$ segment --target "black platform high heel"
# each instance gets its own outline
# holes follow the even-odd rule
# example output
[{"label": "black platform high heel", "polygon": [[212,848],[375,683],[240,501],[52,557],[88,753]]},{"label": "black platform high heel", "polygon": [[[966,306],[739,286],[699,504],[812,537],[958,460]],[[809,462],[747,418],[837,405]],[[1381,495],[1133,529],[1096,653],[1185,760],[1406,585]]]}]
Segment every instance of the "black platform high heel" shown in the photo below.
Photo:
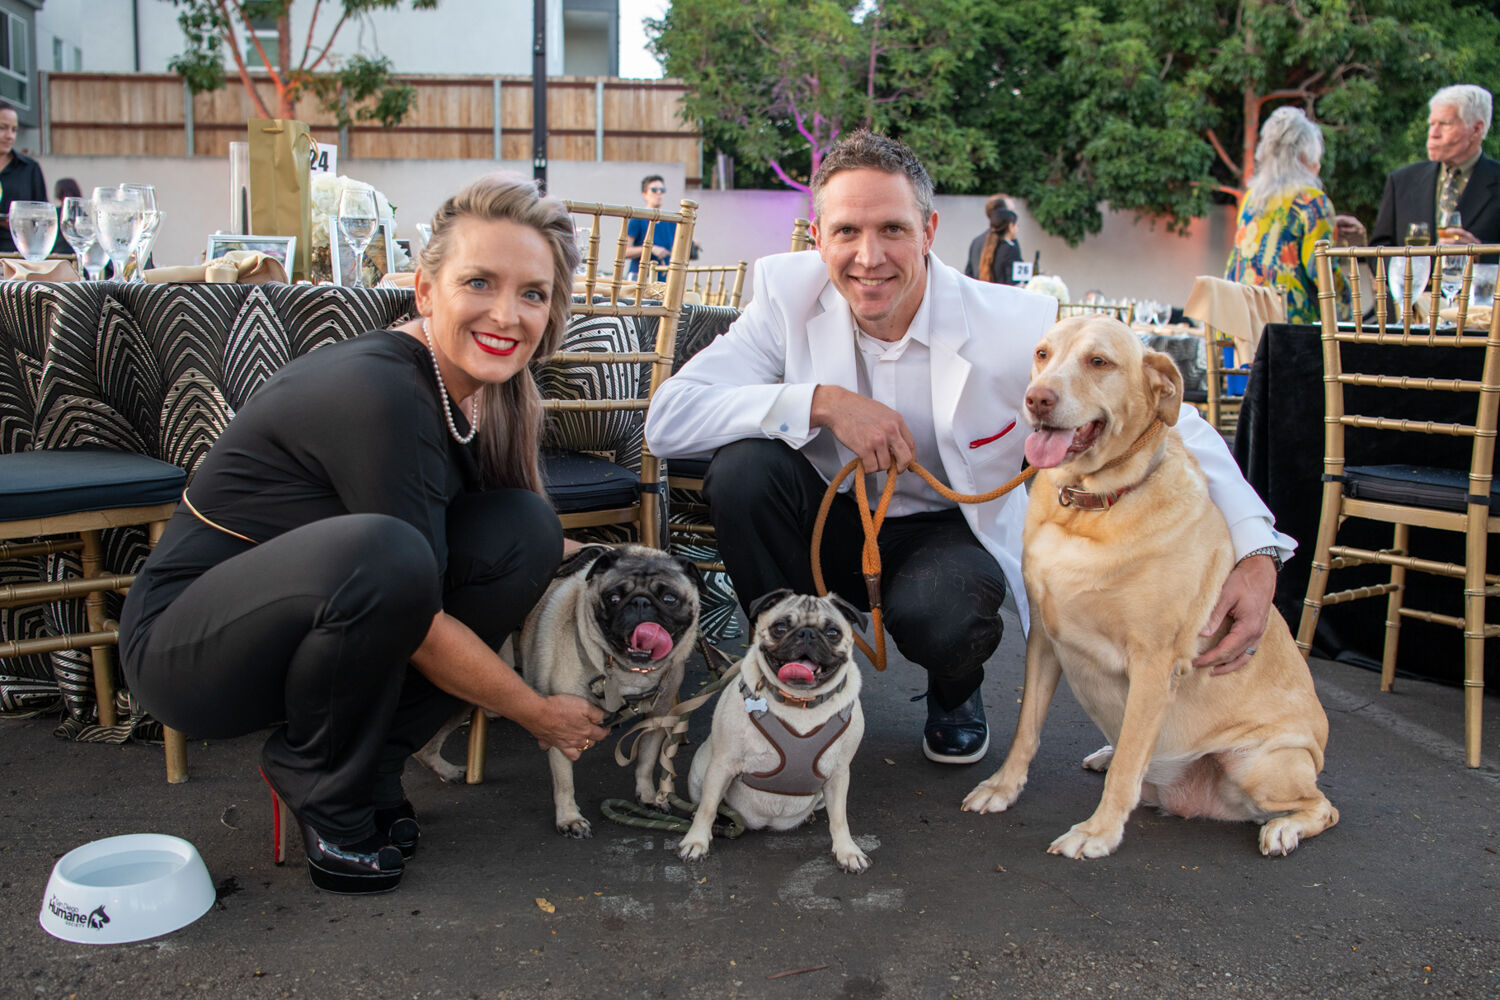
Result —
[{"label": "black platform high heel", "polygon": [[301,829],[309,875],[316,886],[327,891],[345,894],[370,894],[390,891],[398,886],[404,871],[404,858],[401,849],[391,843],[385,833],[378,832],[356,843],[343,845],[332,843],[295,815],[262,769],[260,774],[272,793],[273,815],[273,854],[276,865],[284,864],[286,857],[286,848],[294,821]]}]

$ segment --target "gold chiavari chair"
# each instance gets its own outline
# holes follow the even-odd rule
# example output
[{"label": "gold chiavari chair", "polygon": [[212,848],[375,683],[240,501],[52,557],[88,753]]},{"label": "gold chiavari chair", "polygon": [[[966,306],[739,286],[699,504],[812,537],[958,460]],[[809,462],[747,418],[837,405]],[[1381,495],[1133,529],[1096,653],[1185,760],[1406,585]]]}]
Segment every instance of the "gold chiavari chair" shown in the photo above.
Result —
[{"label": "gold chiavari chair", "polygon": [[[1372,597],[1387,598],[1381,689],[1392,691],[1402,619],[1407,618],[1459,628],[1463,633],[1465,704],[1464,747],[1467,766],[1480,766],[1484,640],[1500,635],[1500,625],[1486,624],[1486,602],[1500,590],[1500,577],[1487,571],[1488,542],[1500,525],[1494,515],[1493,462],[1500,401],[1500,318],[1491,307],[1481,326],[1474,323],[1484,308],[1467,306],[1475,259],[1500,253],[1500,246],[1332,247],[1325,240],[1314,250],[1321,311],[1325,398],[1324,485],[1321,518],[1297,641],[1304,654],[1309,654],[1322,608]],[[1462,581],[1462,615],[1421,610],[1406,605],[1407,577],[1414,572]],[[1453,532],[1464,538],[1462,563],[1412,553],[1412,528]],[[1334,266],[1342,261],[1352,288],[1354,323],[1339,325]],[[1337,542],[1362,520],[1391,526],[1390,544]],[[1388,262],[1400,257],[1406,277],[1392,296],[1401,308],[1400,325],[1387,326]],[[1366,573],[1345,590],[1329,591],[1330,573],[1362,566],[1388,567],[1383,583]],[[1360,260],[1373,265],[1374,326],[1363,322],[1359,268]],[[1439,280],[1445,262],[1460,275],[1456,309],[1441,308]],[[1427,269],[1433,277],[1426,323],[1414,322],[1420,272]],[[1383,464],[1349,464],[1352,449]],[[1421,456],[1413,464],[1394,464],[1397,457]],[[1442,536],[1422,534],[1424,550]],[[1400,441],[1408,435],[1423,435],[1417,442]]]},{"label": "gold chiavari chair", "polygon": [[[698,205],[685,199],[676,211],[566,201],[569,212],[591,224],[580,275],[575,280],[572,317],[560,351],[533,364],[549,421],[544,439],[543,470],[547,491],[565,531],[600,533],[603,540],[633,539],[645,545],[664,548],[663,466],[644,441],[644,419],[651,397],[670,374],[686,284],[686,271]],[[673,250],[662,281],[653,280],[653,267],[641,267],[637,276],[629,276],[629,221],[647,220],[641,259],[650,261],[656,223],[676,223]],[[467,782],[482,782],[488,719],[476,708],[470,727]],[[604,226],[619,224],[613,257],[607,272],[599,267]]]}]

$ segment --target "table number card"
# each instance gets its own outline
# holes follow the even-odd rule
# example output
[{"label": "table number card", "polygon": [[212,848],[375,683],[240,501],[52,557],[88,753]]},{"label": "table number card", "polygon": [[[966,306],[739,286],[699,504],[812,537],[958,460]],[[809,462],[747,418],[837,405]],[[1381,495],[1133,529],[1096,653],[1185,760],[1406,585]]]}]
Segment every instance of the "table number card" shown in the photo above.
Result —
[{"label": "table number card", "polygon": [[337,177],[338,146],[333,144],[314,142],[310,151],[309,169],[310,173],[322,173]]},{"label": "table number card", "polygon": [[1022,284],[1029,280],[1033,277],[1034,268],[1033,263],[1024,261],[1015,261],[1012,265],[1012,272],[1011,279],[1014,284]]}]

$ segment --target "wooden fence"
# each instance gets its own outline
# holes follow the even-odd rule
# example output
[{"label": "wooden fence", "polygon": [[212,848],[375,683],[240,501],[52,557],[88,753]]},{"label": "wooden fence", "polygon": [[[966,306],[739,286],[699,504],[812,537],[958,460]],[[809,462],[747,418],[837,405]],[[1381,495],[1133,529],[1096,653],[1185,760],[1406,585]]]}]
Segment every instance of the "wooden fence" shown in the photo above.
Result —
[{"label": "wooden fence", "polygon": [[[176,75],[64,73],[43,73],[41,117],[42,153],[58,155],[225,156],[230,142],[245,139],[246,120],[255,116],[251,101],[236,78],[219,91],[193,96]],[[532,156],[532,77],[472,77],[420,76],[401,79],[417,88],[416,102],[405,123],[389,130],[377,124],[354,124],[343,133],[311,95],[300,102],[296,111],[318,141],[338,145],[346,158],[434,158],[530,160]],[[678,115],[679,99],[686,89],[680,82],[565,76],[547,79],[548,157],[554,160],[682,162],[689,187],[701,186],[701,135]],[[268,81],[257,84],[266,106],[275,108],[274,90]]]}]

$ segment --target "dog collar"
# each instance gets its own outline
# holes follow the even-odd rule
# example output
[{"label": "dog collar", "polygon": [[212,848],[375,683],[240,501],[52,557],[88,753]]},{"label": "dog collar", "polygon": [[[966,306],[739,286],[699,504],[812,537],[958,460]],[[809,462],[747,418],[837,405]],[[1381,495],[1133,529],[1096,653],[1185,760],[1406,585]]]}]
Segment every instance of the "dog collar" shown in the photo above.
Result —
[{"label": "dog collar", "polygon": [[607,712],[600,724],[603,728],[612,729],[624,722],[649,714],[650,709],[661,692],[660,684],[639,695],[623,695],[611,682],[611,678],[601,672],[590,681],[589,690]]},{"label": "dog collar", "polygon": [[[1064,485],[1058,487],[1058,503],[1062,507],[1088,511],[1100,511],[1109,509],[1122,497],[1149,479],[1157,467],[1158,463],[1151,466],[1143,477],[1135,483],[1117,490],[1104,493],[1097,493],[1083,490],[1075,486]],[[1144,431],[1127,452],[1101,467],[1099,473],[1123,463],[1138,451],[1165,426],[1158,418]]]},{"label": "dog collar", "polygon": [[757,694],[768,690],[775,699],[785,705],[806,709],[818,706],[840,693],[847,686],[847,677],[831,690],[810,698],[804,698],[791,694],[773,683],[768,682],[763,673],[753,693],[742,678],[740,682],[741,692],[746,699],[753,699]]},{"label": "dog collar", "polygon": [[1064,485],[1058,488],[1058,501],[1060,506],[1074,508],[1080,510],[1105,510],[1112,506],[1134,487],[1129,487],[1106,493],[1096,493],[1085,491],[1073,486]]}]

